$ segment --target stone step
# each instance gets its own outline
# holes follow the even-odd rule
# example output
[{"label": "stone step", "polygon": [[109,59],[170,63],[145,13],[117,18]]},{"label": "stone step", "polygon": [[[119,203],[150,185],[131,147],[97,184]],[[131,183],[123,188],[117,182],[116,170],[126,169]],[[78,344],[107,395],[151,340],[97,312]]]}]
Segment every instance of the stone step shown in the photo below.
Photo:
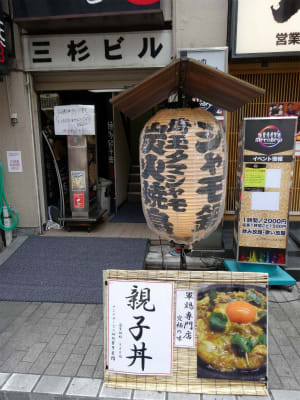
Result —
[{"label": "stone step", "polygon": [[128,185],[128,192],[140,192],[141,190],[141,184],[138,182],[129,182]]},{"label": "stone step", "polygon": [[138,165],[131,165],[130,170],[131,173],[140,173],[140,166]]},{"label": "stone step", "polygon": [[130,173],[128,177],[128,182],[134,182],[139,183],[140,181],[140,174],[138,173]]},{"label": "stone step", "polygon": [[141,201],[141,192],[128,192],[127,197],[128,201]]}]

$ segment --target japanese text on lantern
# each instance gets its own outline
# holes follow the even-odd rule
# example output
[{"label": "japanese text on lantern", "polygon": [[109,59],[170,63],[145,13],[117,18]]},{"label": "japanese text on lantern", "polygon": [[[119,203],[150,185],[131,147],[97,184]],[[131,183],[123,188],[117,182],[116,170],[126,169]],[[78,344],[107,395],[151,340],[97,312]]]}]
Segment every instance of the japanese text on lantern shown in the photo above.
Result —
[{"label": "japanese text on lantern", "polygon": [[183,213],[186,211],[187,203],[184,197],[184,192],[183,185],[185,181],[184,173],[187,168],[186,161],[188,158],[188,142],[187,137],[188,129],[191,125],[189,121],[183,117],[179,119],[173,119],[167,124],[163,124],[156,122],[145,128],[145,132],[141,149],[145,156],[142,162],[142,176],[144,180],[143,192],[144,202],[148,209],[149,215],[156,229],[172,234],[173,230],[173,225],[169,222],[169,218],[165,210],[171,209],[176,212]]},{"label": "japanese text on lantern", "polygon": [[107,314],[108,318],[107,331],[107,367],[109,372],[148,375],[171,375],[172,371],[172,318],[173,282],[124,281],[108,280],[108,299]]},{"label": "japanese text on lantern", "polygon": [[209,123],[198,121],[197,124],[200,129],[195,135],[200,139],[196,143],[196,151],[204,156],[205,161],[204,165],[200,168],[199,174],[207,172],[210,176],[201,178],[198,182],[200,185],[196,193],[207,195],[207,200],[200,211],[196,215],[197,218],[195,226],[195,232],[205,230],[217,220],[221,206],[222,192],[224,189],[224,178],[225,170],[221,169],[222,173],[218,174],[216,170],[224,165],[224,161],[222,157],[223,151],[220,151],[222,139],[222,133],[220,128],[215,136],[213,132],[213,127]]}]

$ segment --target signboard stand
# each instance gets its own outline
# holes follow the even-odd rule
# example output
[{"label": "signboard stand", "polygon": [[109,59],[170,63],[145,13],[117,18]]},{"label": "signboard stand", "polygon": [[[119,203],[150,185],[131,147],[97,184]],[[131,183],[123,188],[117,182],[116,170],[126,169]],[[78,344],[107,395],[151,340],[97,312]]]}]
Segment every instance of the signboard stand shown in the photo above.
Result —
[{"label": "signboard stand", "polygon": [[[216,335],[220,338],[222,326],[210,327],[204,328],[206,311],[210,314],[212,309],[219,307],[225,296],[230,303],[228,296],[244,296],[245,300],[254,295],[260,302],[265,319],[260,331],[260,341],[267,333],[267,295],[268,275],[259,273],[217,271],[107,270],[103,273],[104,289],[103,293],[104,315],[104,381],[106,386],[113,388],[169,392],[200,393],[228,396],[239,395],[267,396],[267,359],[258,367],[247,372],[232,371],[232,363],[229,372],[224,371],[226,363],[223,358],[223,367],[218,370],[217,364],[212,368],[213,359],[204,361],[201,346]],[[234,358],[234,347],[230,353],[227,346],[226,354]],[[204,358],[211,353],[204,350]],[[233,338],[228,338],[223,343],[227,343]],[[211,305],[207,302],[209,294]],[[238,362],[244,362],[240,357]],[[252,309],[250,302],[247,306]],[[268,346],[266,342],[262,346]]]},{"label": "signboard stand", "polygon": [[293,169],[295,134],[297,118],[283,117],[281,118],[245,118],[243,128],[243,134],[239,140],[238,181],[236,195],[236,212],[234,228],[234,248],[236,256],[236,263],[226,262],[225,264],[228,269],[234,271],[245,271],[268,272],[271,285],[292,285],[297,282],[278,266],[286,267],[287,263],[288,217],[290,197],[290,189]]}]

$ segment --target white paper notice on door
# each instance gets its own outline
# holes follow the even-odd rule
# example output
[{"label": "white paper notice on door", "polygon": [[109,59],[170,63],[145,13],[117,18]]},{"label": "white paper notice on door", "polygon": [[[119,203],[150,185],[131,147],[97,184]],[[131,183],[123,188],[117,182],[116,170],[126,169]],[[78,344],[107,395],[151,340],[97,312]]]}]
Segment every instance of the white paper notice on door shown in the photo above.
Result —
[{"label": "white paper notice on door", "polygon": [[261,210],[278,211],[279,209],[280,192],[252,192],[251,195],[251,209],[254,210]]},{"label": "white paper notice on door", "polygon": [[281,176],[281,169],[266,169],[265,186],[267,188],[280,188]]}]

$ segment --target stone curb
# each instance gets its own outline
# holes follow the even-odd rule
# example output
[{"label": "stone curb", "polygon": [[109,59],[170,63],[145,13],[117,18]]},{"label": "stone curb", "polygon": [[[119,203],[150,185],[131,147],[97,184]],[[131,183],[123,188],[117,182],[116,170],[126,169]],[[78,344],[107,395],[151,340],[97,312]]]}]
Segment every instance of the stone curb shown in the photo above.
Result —
[{"label": "stone curb", "polygon": [[[0,373],[0,400],[93,400],[97,399],[108,400],[200,400],[269,400],[269,397],[263,396],[230,396],[198,394],[173,393],[120,389],[113,389],[105,386],[102,379],[80,378],[29,374],[7,373]],[[282,397],[282,392],[286,393],[287,398],[294,398],[289,396],[289,391],[278,391],[274,391],[272,399],[277,400],[278,392]]]}]

